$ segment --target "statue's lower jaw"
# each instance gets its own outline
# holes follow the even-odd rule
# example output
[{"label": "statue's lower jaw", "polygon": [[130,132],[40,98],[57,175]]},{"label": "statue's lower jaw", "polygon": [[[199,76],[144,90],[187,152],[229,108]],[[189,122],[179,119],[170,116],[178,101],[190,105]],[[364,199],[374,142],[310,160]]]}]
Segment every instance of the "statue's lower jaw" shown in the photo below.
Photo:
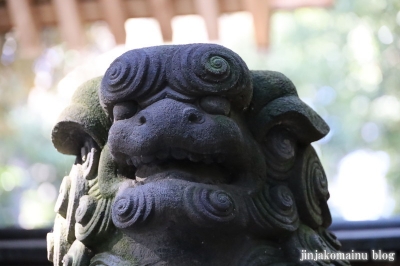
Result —
[{"label": "statue's lower jaw", "polygon": [[[180,265],[180,261],[186,261],[186,265],[191,261],[200,261],[205,256],[211,256],[213,252],[221,252],[221,247],[227,252],[232,252],[239,247],[238,238],[235,232],[243,232],[248,220],[245,201],[239,193],[227,185],[222,186],[201,184],[173,178],[166,179],[126,188],[118,193],[112,206],[112,217],[114,224],[136,243],[140,244],[151,250],[161,259],[167,261],[173,265]],[[227,239],[228,234],[231,239]]]},{"label": "statue's lower jaw", "polygon": [[[231,185],[214,185],[202,184],[174,178],[167,178],[123,189],[117,194],[112,207],[112,220],[119,229],[136,243],[140,244],[153,251],[159,258],[167,261],[175,260],[178,252],[180,257],[196,261],[205,256],[211,256],[215,259],[218,259],[217,253],[222,251],[231,254],[229,258],[239,260],[244,247],[264,245],[265,240],[258,243],[257,239],[261,236],[273,238],[277,233],[294,231],[298,222],[297,217],[292,217],[289,212],[283,210],[279,211],[279,206],[271,206],[268,197],[259,199],[268,190],[274,200],[284,200],[286,191],[278,186],[273,189],[260,191],[251,196],[243,190]],[[264,217],[266,211],[271,218],[271,223],[261,224],[260,220]],[[285,214],[286,222],[290,220],[290,224],[278,224],[277,222]],[[282,202],[284,208],[290,207],[288,202]],[[175,261],[173,265],[178,265]]]},{"label": "statue's lower jaw", "polygon": [[250,198],[241,194],[240,190],[236,190],[231,185],[214,185],[202,184],[170,177],[144,184],[126,188],[119,192],[115,198],[112,210],[112,219],[116,226],[127,233],[132,232],[136,236],[142,232],[146,232],[160,226],[163,227],[166,222],[172,222],[178,224],[182,227],[193,228],[193,231],[207,228],[220,227],[222,231],[235,231],[244,228],[248,222],[248,218],[245,197]]}]

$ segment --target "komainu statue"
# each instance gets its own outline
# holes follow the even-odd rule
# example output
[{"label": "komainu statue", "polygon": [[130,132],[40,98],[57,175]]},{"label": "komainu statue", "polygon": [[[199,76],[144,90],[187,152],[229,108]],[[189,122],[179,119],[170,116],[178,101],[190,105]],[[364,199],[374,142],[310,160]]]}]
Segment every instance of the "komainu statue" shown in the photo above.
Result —
[{"label": "komainu statue", "polygon": [[325,173],[311,143],[325,136],[329,129],[325,122],[309,107],[300,100],[292,82],[282,74],[270,71],[250,71],[240,57],[229,49],[213,44],[191,44],[152,47],[128,51],[113,62],[103,76],[86,82],[76,91],[71,104],[62,114],[52,133],[53,143],[59,152],[77,157],[69,175],[63,179],[55,209],[56,215],[53,231],[48,234],[48,258],[56,265],[75,266],[110,265],[158,265],[187,266],[191,265],[232,266],[296,265],[349,265],[348,261],[335,260],[300,261],[301,251],[337,252],[341,245],[332,233],[326,231],[332,220],[327,204],[329,195]]}]

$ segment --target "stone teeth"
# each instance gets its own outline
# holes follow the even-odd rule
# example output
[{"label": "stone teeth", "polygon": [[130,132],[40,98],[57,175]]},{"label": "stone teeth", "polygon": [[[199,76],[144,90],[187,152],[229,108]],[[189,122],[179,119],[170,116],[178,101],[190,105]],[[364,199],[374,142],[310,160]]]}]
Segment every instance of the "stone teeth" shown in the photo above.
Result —
[{"label": "stone teeth", "polygon": [[133,165],[137,168],[144,164],[149,164],[155,161],[159,160],[163,161],[168,159],[183,160],[187,159],[193,162],[202,162],[206,164],[217,163],[223,163],[225,160],[225,156],[222,154],[206,154],[192,153],[182,149],[178,148],[167,150],[159,150],[156,154],[152,155],[148,155],[134,156],[125,162],[129,165]]},{"label": "stone teeth", "polygon": [[143,182],[148,178],[143,178],[136,176],[136,181],[139,182]]},{"label": "stone teeth", "polygon": [[148,156],[140,156],[141,162],[145,164],[147,164],[153,161],[154,161],[155,157],[154,155],[150,155]]},{"label": "stone teeth", "polygon": [[172,149],[171,152],[172,157],[179,160],[182,160],[187,158],[188,154],[187,152],[181,149]]},{"label": "stone teeth", "polygon": [[211,156],[209,155],[204,155],[204,156],[202,161],[207,164],[209,164],[213,163],[213,160]]},{"label": "stone teeth", "polygon": [[157,152],[156,157],[161,160],[167,159],[169,155],[169,154],[168,150],[161,150]]},{"label": "stone teeth", "polygon": [[131,158],[133,164],[136,168],[142,164],[142,163],[139,157],[137,156],[135,156]]},{"label": "stone teeth", "polygon": [[225,156],[222,154],[217,154],[214,159],[217,163],[223,163],[225,160]]},{"label": "stone teeth", "polygon": [[189,160],[194,162],[198,162],[201,161],[203,156],[199,154],[191,153],[189,153],[188,156]]}]

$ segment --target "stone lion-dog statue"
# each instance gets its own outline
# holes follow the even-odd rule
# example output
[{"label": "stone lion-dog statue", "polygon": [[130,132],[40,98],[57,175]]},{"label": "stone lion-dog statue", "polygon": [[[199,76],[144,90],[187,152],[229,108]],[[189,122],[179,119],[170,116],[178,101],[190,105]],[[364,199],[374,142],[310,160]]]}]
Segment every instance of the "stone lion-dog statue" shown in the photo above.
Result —
[{"label": "stone lion-dog statue", "polygon": [[302,250],[313,252],[319,251],[338,252],[340,242],[327,229],[332,222],[327,202],[329,195],[326,177],[318,157],[310,143],[324,137],[329,131],[327,124],[309,107],[301,101],[292,82],[281,73],[270,71],[250,71],[242,59],[232,51],[217,44],[189,44],[160,46],[131,50],[116,59],[103,76],[84,83],[73,96],[71,105],[64,110],[52,133],[53,143],[59,152],[77,157],[69,175],[63,179],[55,208],[56,216],[53,231],[47,235],[48,259],[56,265],[74,266],[115,265],[169,265],[178,266],[201,265],[221,266],[302,265],[349,265],[349,261],[299,261]]}]

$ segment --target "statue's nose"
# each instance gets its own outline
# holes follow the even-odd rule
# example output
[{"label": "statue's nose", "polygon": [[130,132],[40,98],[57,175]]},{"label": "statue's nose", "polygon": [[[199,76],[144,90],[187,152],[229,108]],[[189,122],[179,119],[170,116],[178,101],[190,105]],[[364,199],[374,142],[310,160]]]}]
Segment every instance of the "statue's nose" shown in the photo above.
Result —
[{"label": "statue's nose", "polygon": [[205,117],[203,112],[195,107],[190,105],[169,99],[159,103],[153,105],[146,108],[137,114],[133,121],[134,127],[140,127],[145,125],[148,127],[154,127],[156,128],[161,127],[166,130],[171,127],[182,127],[193,126],[197,124],[201,124],[205,122]]},{"label": "statue's nose", "polygon": [[111,138],[113,150],[129,155],[136,154],[152,154],[158,151],[173,147],[185,149],[195,144],[193,143],[207,135],[207,131],[210,127],[206,114],[194,104],[185,103],[172,99],[163,99],[143,109],[130,119],[123,120],[116,126],[112,128],[113,135],[123,136],[124,142],[117,139]]}]

